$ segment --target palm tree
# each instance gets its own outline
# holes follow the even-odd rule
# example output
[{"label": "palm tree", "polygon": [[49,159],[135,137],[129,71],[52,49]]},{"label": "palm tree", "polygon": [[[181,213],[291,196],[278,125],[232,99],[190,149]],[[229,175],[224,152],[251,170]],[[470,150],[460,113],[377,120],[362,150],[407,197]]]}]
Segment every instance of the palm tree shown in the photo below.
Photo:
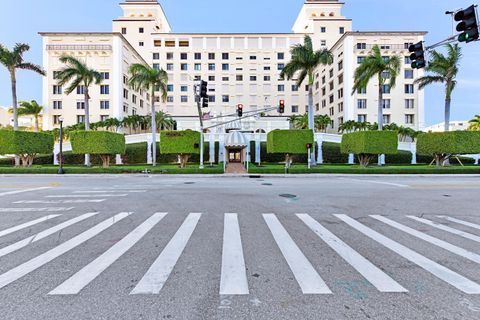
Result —
[{"label": "palm tree", "polygon": [[469,121],[469,130],[474,131],[480,131],[480,115],[476,115],[473,119]]},{"label": "palm tree", "polygon": [[156,122],[155,99],[155,88],[160,91],[162,102],[165,102],[167,97],[167,88],[168,76],[165,70],[157,69],[141,64],[132,64],[129,70],[130,74],[129,85],[137,91],[144,90],[150,90],[151,100],[151,118],[152,140],[152,165],[156,167]]},{"label": "palm tree", "polygon": [[[30,115],[34,117],[35,121],[35,132],[39,132],[39,118],[44,108],[40,105],[34,100],[30,101],[32,102],[22,101],[19,104],[20,108],[18,108],[17,113],[18,116],[26,116]],[[13,112],[13,108],[12,107],[11,112]]]},{"label": "palm tree", "polygon": [[33,71],[41,75],[45,76],[45,72],[42,67],[32,63],[24,61],[23,54],[31,48],[28,44],[17,43],[11,52],[7,48],[0,44],[0,63],[4,65],[7,68],[10,75],[11,83],[12,98],[12,102],[14,125],[14,130],[18,130],[17,96],[16,89],[16,73],[17,69]]},{"label": "palm tree", "polygon": [[339,125],[339,127],[338,131],[342,133],[349,133],[354,131],[355,129],[356,121],[352,120],[348,120],[350,121],[345,121],[345,122]]},{"label": "palm tree", "polygon": [[456,86],[457,81],[455,80],[459,70],[459,64],[462,56],[461,49],[457,44],[447,44],[446,46],[448,55],[446,56],[433,50],[431,59],[425,70],[432,74],[416,79],[415,84],[418,84],[420,89],[422,89],[431,84],[436,83],[443,83],[445,86],[445,132],[449,131],[450,125],[450,113],[452,93]]},{"label": "palm tree", "polygon": [[327,115],[317,115],[319,116],[315,116],[314,120],[315,124],[315,128],[319,131],[326,133],[326,131],[331,122],[331,118]]},{"label": "palm tree", "polygon": [[[315,51],[313,48],[312,39],[307,34],[304,39],[304,44],[298,44],[292,47],[291,51],[292,59],[281,72],[280,77],[284,78],[286,76],[289,81],[291,79],[298,74],[297,85],[301,86],[305,79],[308,79],[308,128],[314,130],[313,92],[313,86],[315,82],[315,71],[319,65],[328,65],[333,63],[333,54],[328,49],[324,49]],[[314,166],[316,163],[314,147],[312,149],[311,162]]]},{"label": "palm tree", "polygon": [[400,72],[401,66],[401,59],[399,56],[383,57],[379,48],[376,44],[372,49],[372,53],[364,59],[364,61],[356,68],[354,76],[354,85],[352,91],[352,96],[360,89],[366,89],[369,83],[374,77],[378,77],[378,127],[380,131],[383,129],[383,87],[386,83],[387,78],[390,89],[395,87],[397,78]]},{"label": "palm tree", "polygon": [[[93,84],[99,85],[102,80],[101,74],[97,71],[88,67],[84,62],[72,56],[65,55],[59,58],[59,61],[67,65],[57,74],[58,81],[58,85],[63,86],[71,81],[65,92],[68,95],[78,88],[79,86],[83,86],[84,91],[85,115],[85,130],[90,130],[89,111],[89,102],[90,98],[89,93],[89,87]],[[90,154],[85,154],[85,164],[90,167]]]},{"label": "palm tree", "polygon": [[170,115],[161,111],[158,111],[156,114],[156,124],[157,128],[159,131],[164,130],[173,130],[174,126],[174,122]]},{"label": "palm tree", "polygon": [[[314,117],[314,127],[315,131],[320,131],[325,132],[327,128],[331,121],[331,118],[327,115],[319,115]],[[296,129],[308,129],[309,121],[309,117],[308,113],[303,114],[305,115],[299,116],[294,116],[289,119],[293,120],[293,124]]]}]

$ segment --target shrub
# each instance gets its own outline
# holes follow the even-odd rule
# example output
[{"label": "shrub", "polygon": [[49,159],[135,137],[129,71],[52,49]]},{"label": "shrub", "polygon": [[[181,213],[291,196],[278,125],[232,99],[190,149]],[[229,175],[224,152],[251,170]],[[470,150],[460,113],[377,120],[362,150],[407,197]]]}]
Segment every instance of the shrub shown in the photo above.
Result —
[{"label": "shrub", "polygon": [[314,136],[312,130],[275,130],[268,133],[267,138],[267,153],[272,154],[287,154],[285,159],[288,167],[292,161],[291,154],[297,155],[302,154],[306,154],[308,149],[307,146],[308,144],[313,145],[314,141]]},{"label": "shrub", "polygon": [[480,153],[480,132],[474,131],[455,131],[451,132],[423,133],[418,136],[417,141],[417,153],[424,155],[434,156],[437,166],[443,165],[447,159],[449,159],[451,155],[466,154],[475,154]]},{"label": "shrub", "polygon": [[98,155],[102,158],[103,167],[108,167],[110,163],[110,159],[111,155],[120,154],[125,154],[126,148],[124,135],[106,131],[76,131],[70,133],[70,138],[73,154],[91,154]]},{"label": "shrub", "polygon": [[189,130],[183,131],[162,131],[160,134],[160,154],[175,154],[180,156],[181,166],[183,168],[185,167],[191,155],[200,153],[200,132]]},{"label": "shrub", "polygon": [[53,152],[54,143],[54,139],[53,135],[45,133],[41,133],[21,131],[0,130],[0,154],[14,154],[20,156],[23,166],[31,166],[36,155],[41,154],[47,154]]},{"label": "shrub", "polygon": [[398,132],[394,131],[361,131],[359,132],[350,133],[342,135],[341,152],[344,153],[352,153],[357,155],[360,163],[364,167],[368,166],[371,158],[376,155],[381,154],[397,154],[398,150]]}]

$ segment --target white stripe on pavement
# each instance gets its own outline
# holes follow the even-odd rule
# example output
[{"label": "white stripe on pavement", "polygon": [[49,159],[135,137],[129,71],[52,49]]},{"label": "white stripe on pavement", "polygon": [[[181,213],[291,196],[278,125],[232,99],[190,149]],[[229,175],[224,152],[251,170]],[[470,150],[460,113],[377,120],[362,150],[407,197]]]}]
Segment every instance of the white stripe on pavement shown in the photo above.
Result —
[{"label": "white stripe on pavement", "polygon": [[198,222],[201,216],[201,213],[190,213],[172,238],[156,260],[154,262],[149,269],[130,294],[157,294],[160,292],[181,255],[195,229]]},{"label": "white stripe on pavement", "polygon": [[247,278],[240,232],[237,213],[226,213],[224,219],[224,233],[223,240],[222,263],[220,289],[220,295],[248,295],[249,291]]},{"label": "white stripe on pavement", "polygon": [[274,214],[263,214],[263,217],[273,236],[275,241],[287,262],[299,285],[304,294],[331,294],[331,291],[314,268],[295,243]]},{"label": "white stripe on pavement", "polygon": [[76,194],[78,195],[54,195],[46,196],[46,198],[93,198],[97,197],[101,198],[108,197],[124,197],[128,195],[129,194],[100,194],[84,195],[80,195]]},{"label": "white stripe on pavement", "polygon": [[340,178],[338,179],[345,180],[346,180],[354,182],[365,183],[365,182],[369,183],[385,185],[389,186],[393,186],[403,188],[409,188],[410,186],[408,185],[396,183],[386,182],[370,180],[361,179],[347,178]]},{"label": "white stripe on pavement", "polygon": [[468,294],[480,294],[480,285],[445,267],[394,241],[386,237],[362,224],[346,215],[340,214],[335,214],[335,216],[353,228],[406,259],[428,271],[437,277],[464,292]]},{"label": "white stripe on pavement", "polygon": [[73,207],[45,207],[41,208],[0,208],[0,212],[52,212],[69,211],[75,208]]},{"label": "white stripe on pavement", "polygon": [[90,213],[87,213],[72,219],[59,224],[53,227],[19,241],[7,246],[0,249],[0,258],[10,253],[25,247],[30,244],[41,240],[53,234],[70,226],[74,224],[82,221],[88,218],[98,214],[98,212],[94,212]]},{"label": "white stripe on pavement", "polygon": [[437,217],[442,218],[450,221],[453,222],[466,226],[473,228],[478,229],[480,230],[480,225],[465,221],[457,219],[452,217],[443,216],[439,216]]},{"label": "white stripe on pavement", "polygon": [[46,221],[55,218],[59,216],[61,216],[61,214],[53,214],[55,215],[50,215],[39,218],[10,228],[0,231],[0,237],[7,235],[12,233],[29,227]]},{"label": "white stripe on pavement", "polygon": [[70,295],[77,294],[124,254],[126,252],[131,248],[148,232],[160,221],[168,214],[166,213],[156,213],[148,219],[113,246],[107,251],[83,268],[70,278],[49,293],[51,295]]},{"label": "white stripe on pavement", "polygon": [[450,227],[442,224],[436,223],[432,221],[414,216],[406,216],[409,218],[414,220],[428,225],[441,230],[460,236],[473,241],[480,242],[480,236],[479,236],[466,232],[456,229]]},{"label": "white stripe on pavement", "polygon": [[428,242],[441,248],[480,264],[480,255],[477,254],[454,245],[411,228],[379,215],[371,215],[371,217],[385,223],[386,224],[397,229],[407,233],[413,236]]},{"label": "white stripe on pavement", "polygon": [[11,191],[0,193],[0,197],[3,196],[15,194],[23,193],[27,192],[43,190],[47,189],[51,189],[53,187],[37,187],[39,188],[34,188],[18,190]]},{"label": "white stripe on pavement", "polygon": [[13,202],[15,204],[63,204],[82,203],[98,203],[106,201],[106,199],[88,199],[82,200],[84,199],[80,199],[76,200],[24,200]]},{"label": "white stripe on pavement", "polygon": [[83,243],[92,238],[116,223],[132,214],[128,212],[122,212],[100,223],[84,232],[48,251],[14,268],[0,275],[0,289],[4,287],[41,267],[51,261]]},{"label": "white stripe on pavement", "polygon": [[347,262],[354,268],[374,286],[381,292],[408,292],[408,290],[403,287],[361,255],[328,230],[310,216],[306,214],[297,214],[298,219],[299,218],[315,233],[336,252]]},{"label": "white stripe on pavement", "polygon": [[129,193],[137,193],[146,192],[146,190],[93,190],[95,191],[90,190],[86,190],[84,191],[80,190],[73,191],[73,193],[79,194],[77,193],[83,194],[92,194],[103,193],[107,194],[124,193],[128,192]]}]

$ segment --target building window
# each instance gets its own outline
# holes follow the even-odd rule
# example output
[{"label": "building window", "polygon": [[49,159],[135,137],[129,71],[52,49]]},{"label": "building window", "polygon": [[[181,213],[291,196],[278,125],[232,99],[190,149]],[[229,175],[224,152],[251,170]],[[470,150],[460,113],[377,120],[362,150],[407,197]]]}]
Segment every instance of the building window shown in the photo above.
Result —
[{"label": "building window", "polygon": [[366,94],[367,92],[367,88],[358,88],[357,90],[357,94]]},{"label": "building window", "polygon": [[215,53],[208,53],[208,59],[210,60],[214,60],[215,58]]},{"label": "building window", "polygon": [[169,60],[173,60],[174,54],[171,52],[167,52],[166,55],[166,59]]},{"label": "building window", "polygon": [[167,92],[173,92],[174,90],[174,85],[170,84],[168,84],[167,87]]},{"label": "building window", "polygon": [[224,103],[228,103],[229,101],[229,95],[222,95],[222,102]]},{"label": "building window", "polygon": [[285,64],[283,63],[279,63],[277,66],[277,70],[281,71],[285,68]]},{"label": "building window", "polygon": [[194,66],[194,70],[197,71],[201,71],[201,64],[199,63],[195,63]]},{"label": "building window", "polygon": [[144,46],[144,42],[142,40],[140,43],[139,41],[139,46],[142,47]]},{"label": "building window", "polygon": [[292,93],[293,92],[298,92],[299,88],[297,84],[296,86],[295,84],[291,86]]},{"label": "building window", "polygon": [[184,96],[186,95],[182,96],[181,97],[181,102],[183,103],[187,103],[188,101],[188,96]]},{"label": "building window", "polygon": [[343,69],[343,60],[339,62],[338,65],[338,69],[339,71]]},{"label": "building window", "polygon": [[142,27],[139,28],[139,33],[144,33],[144,28]]},{"label": "building window", "polygon": [[250,60],[256,60],[257,58],[257,56],[250,56]]},{"label": "building window", "polygon": [[413,94],[414,92],[414,85],[412,84],[406,84],[405,87],[405,93],[408,94]]},{"label": "building window", "polygon": [[175,47],[176,43],[174,40],[168,40],[170,41],[165,41],[165,47]]},{"label": "building window", "polygon": [[333,103],[334,101],[334,95],[333,94],[329,96],[329,103]]},{"label": "building window", "polygon": [[81,95],[85,94],[85,86],[81,85],[77,87],[76,90],[76,91],[78,95]]},{"label": "building window", "polygon": [[332,80],[329,84],[329,89],[331,92],[334,88],[334,83]]},{"label": "building window", "polygon": [[340,74],[338,78],[338,82],[339,86],[341,84],[343,84],[344,78],[343,74]]},{"label": "building window", "polygon": [[357,49],[360,50],[365,50],[367,46],[366,43],[357,43],[356,46]]},{"label": "building window", "polygon": [[53,109],[56,110],[61,110],[62,108],[62,101],[53,101]]},{"label": "building window", "polygon": [[357,59],[357,64],[362,64],[365,59],[365,57],[363,56],[358,56]]},{"label": "building window", "polygon": [[342,88],[338,90],[338,99],[344,98],[343,97],[344,93],[343,88]]},{"label": "building window", "polygon": [[201,55],[202,57],[201,53],[194,53],[194,59],[197,60],[201,60]]},{"label": "building window", "polygon": [[334,75],[334,71],[332,68],[329,72],[329,76],[331,79]]},{"label": "building window", "polygon": [[222,53],[222,59],[224,60],[228,60],[229,58],[229,53]]},{"label": "building window", "polygon": [[100,88],[100,94],[104,95],[108,95],[109,93],[109,85],[101,85]]},{"label": "building window", "polygon": [[159,70],[160,70],[160,64],[158,63],[154,63],[152,66],[154,69]]},{"label": "building window", "polygon": [[123,112],[128,114],[128,105],[124,104],[123,107]]},{"label": "building window", "polygon": [[382,86],[382,93],[385,94],[390,94],[391,90],[391,89],[390,85],[385,84],[383,85]]},{"label": "building window", "polygon": [[334,114],[334,107],[330,107],[329,110],[329,116],[333,116]]},{"label": "building window", "polygon": [[100,115],[100,121],[102,121],[102,122],[107,120],[108,118],[109,120],[109,116],[107,115]]},{"label": "building window", "polygon": [[357,117],[357,121],[363,123],[363,122],[367,122],[367,115],[365,114],[359,114]]},{"label": "building window", "polygon": [[414,109],[414,101],[416,100],[412,99],[405,99],[405,108],[408,109]]},{"label": "building window", "polygon": [[338,111],[339,113],[344,111],[344,106],[343,102],[342,102],[338,104]]},{"label": "building window", "polygon": [[53,79],[58,79],[58,74],[59,76],[60,71],[53,71]]},{"label": "building window", "polygon": [[280,92],[284,92],[285,90],[285,85],[282,84],[277,86],[277,91]]},{"label": "building window", "polygon": [[405,77],[405,79],[412,79],[414,78],[414,74],[413,70],[409,69],[407,69],[404,71]]},{"label": "building window", "polygon": [[299,108],[298,105],[292,105],[291,108],[291,112],[293,113],[297,113],[299,112]]},{"label": "building window", "polygon": [[264,71],[270,71],[271,69],[271,67],[269,66],[264,66]]},{"label": "building window", "polygon": [[84,123],[85,121],[85,116],[83,115],[77,115],[77,124]]},{"label": "building window", "polygon": [[126,89],[123,90],[123,95],[124,99],[128,99],[129,95],[129,91]]},{"label": "building window", "polygon": [[236,81],[243,81],[243,75],[236,75]]},{"label": "building window", "polygon": [[144,106],[144,101],[142,100],[140,100],[140,107],[143,108]]},{"label": "building window", "polygon": [[413,45],[413,43],[404,43],[404,49],[408,50],[411,45]]},{"label": "building window", "polygon": [[61,115],[54,115],[53,117],[53,121],[54,125],[59,125],[60,121]]},{"label": "building window", "polygon": [[209,63],[208,66],[208,70],[211,71],[215,71],[215,64],[213,63]]},{"label": "building window", "polygon": [[101,74],[101,79],[104,80],[109,80],[109,76],[110,76],[109,72],[103,72],[99,73]]},{"label": "building window", "polygon": [[344,34],[345,32],[345,28],[343,27],[339,27],[339,32],[340,34]]},{"label": "building window", "polygon": [[179,47],[189,47],[189,41],[181,41],[183,40],[179,41]]},{"label": "building window", "polygon": [[326,40],[321,40],[321,46],[324,47],[326,46]]},{"label": "building window", "polygon": [[188,86],[186,85],[182,85],[181,88],[181,92],[188,92]]},{"label": "building window", "polygon": [[121,29],[121,33],[124,35],[127,34],[127,27],[126,29],[125,27]]},{"label": "building window", "polygon": [[53,94],[56,95],[62,94],[62,87],[58,85],[53,85]]},{"label": "building window", "polygon": [[412,59],[411,61],[410,56],[406,56],[404,60],[404,63],[408,65],[410,65],[412,63]]},{"label": "building window", "polygon": [[174,65],[172,63],[168,63],[166,66],[167,71],[173,71],[174,69]]},{"label": "building window", "polygon": [[133,94],[132,95],[132,103],[136,104],[137,102],[137,96]]},{"label": "building window", "polygon": [[108,100],[102,100],[104,101],[100,101],[100,109],[104,110],[108,110],[110,108],[110,104]]},{"label": "building window", "polygon": [[183,60],[187,60],[188,58],[188,54],[186,53],[181,53],[180,55],[180,59]]},{"label": "building window", "polygon": [[322,108],[325,108],[326,106],[326,100],[322,100]]},{"label": "building window", "polygon": [[174,101],[174,97],[172,96],[167,96],[167,102],[169,103],[173,103]]},{"label": "building window", "polygon": [[208,98],[209,102],[214,103],[216,101],[215,96],[216,95],[209,95]]},{"label": "building window", "polygon": [[184,63],[182,63],[181,66],[181,71],[187,71],[188,69],[188,64]]},{"label": "building window", "polygon": [[264,81],[268,82],[271,81],[271,76],[264,76]]},{"label": "building window", "polygon": [[405,123],[408,124],[414,124],[414,114],[406,114],[405,117]]},{"label": "building window", "polygon": [[321,27],[320,30],[321,33],[326,33],[326,27]]},{"label": "building window", "polygon": [[225,63],[223,64],[222,65],[222,70],[224,71],[228,71],[229,69],[229,64]]},{"label": "building window", "polygon": [[357,102],[357,108],[360,109],[367,109],[367,99],[358,99]]},{"label": "building window", "polygon": [[383,115],[383,123],[386,124],[390,124],[391,120],[391,115]]},{"label": "building window", "polygon": [[[216,80],[215,76],[208,76],[208,81],[215,81]],[[198,80],[200,80],[199,78]]]},{"label": "building window", "polygon": [[222,81],[227,82],[229,81],[229,77],[222,77]]},{"label": "building window", "polygon": [[257,81],[257,76],[250,76],[250,81]]},{"label": "building window", "polygon": [[391,100],[389,99],[383,99],[382,101],[382,105],[383,109],[390,109],[391,105]]},{"label": "building window", "polygon": [[161,40],[154,40],[154,46],[157,47],[161,47]]},{"label": "building window", "polygon": [[285,58],[285,54],[283,52],[279,52],[278,54],[277,52],[277,59],[280,60],[284,60]]}]

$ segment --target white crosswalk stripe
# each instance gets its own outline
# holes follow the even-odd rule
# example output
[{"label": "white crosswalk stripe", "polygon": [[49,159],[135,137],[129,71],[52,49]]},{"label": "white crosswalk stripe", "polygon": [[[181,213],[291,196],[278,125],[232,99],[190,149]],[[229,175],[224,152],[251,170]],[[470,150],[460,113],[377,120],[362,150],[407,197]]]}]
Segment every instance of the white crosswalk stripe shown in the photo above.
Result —
[{"label": "white crosswalk stripe", "polygon": [[49,293],[51,295],[70,295],[78,293],[132,247],[148,232],[160,221],[165,217],[167,213],[156,213],[153,215],[107,251],[82,269],[73,276]]},{"label": "white crosswalk stripe", "polygon": [[312,265],[298,247],[288,233],[274,214],[263,214],[263,217],[273,236],[275,241],[287,262],[297,281],[301,289],[304,294],[331,294],[331,291],[317,272]]},{"label": "white crosswalk stripe", "polygon": [[24,200],[13,202],[15,204],[73,204],[73,203],[77,204],[82,203],[98,203],[106,201],[106,199],[79,199],[77,200]]},{"label": "white crosswalk stripe", "polygon": [[473,223],[458,219],[451,217],[443,216],[439,216],[437,217],[442,218],[455,223],[470,227],[475,229],[479,229],[480,231],[480,225],[478,224]]},{"label": "white crosswalk stripe", "polygon": [[62,195],[51,195],[45,197],[47,198],[97,198],[116,197],[125,197],[129,195],[124,193],[122,194],[82,194]]},{"label": "white crosswalk stripe", "polygon": [[224,218],[224,233],[223,240],[222,263],[220,289],[220,295],[249,295],[248,283],[246,273],[243,251],[237,214],[227,213]]},{"label": "white crosswalk stripe", "polygon": [[161,290],[171,273],[174,267],[181,255],[195,229],[198,222],[201,216],[201,213],[190,213],[181,226],[161,253],[137,285],[130,294],[158,294]]},{"label": "white crosswalk stripe", "polygon": [[418,265],[427,271],[460,290],[468,294],[480,294],[480,285],[445,267],[394,241],[369,228],[346,215],[340,214],[335,214],[335,216],[353,228],[403,257],[408,260]]},{"label": "white crosswalk stripe", "polygon": [[124,193],[128,192],[129,193],[142,193],[147,191],[145,190],[84,190],[86,191],[79,190],[75,190],[77,191],[73,191],[73,193],[78,194],[90,194],[88,193],[95,194],[99,193],[102,194],[107,194]]},{"label": "white crosswalk stripe", "polygon": [[371,217],[385,223],[386,224],[411,235],[428,242],[441,248],[480,264],[480,255],[464,249],[439,239],[418,231],[389,219],[378,215],[371,215]]},{"label": "white crosswalk stripe", "polygon": [[425,219],[413,216],[406,216],[409,218],[414,220],[428,225],[441,230],[460,236],[473,241],[480,242],[480,236],[479,236],[466,232],[456,229],[450,227],[442,224],[436,223],[430,220]]},{"label": "white crosswalk stripe", "polygon": [[87,213],[72,219],[59,224],[53,227],[31,236],[0,249],[0,257],[1,257],[25,247],[32,243],[39,241],[49,236],[70,226],[77,223],[87,219],[93,216],[98,214],[98,212],[93,212],[91,213]]},{"label": "white crosswalk stripe", "polygon": [[75,208],[73,207],[42,207],[38,208],[0,208],[0,212],[54,212],[69,211]]},{"label": "white crosswalk stripe", "polygon": [[61,216],[61,214],[52,214],[54,215],[50,215],[39,218],[10,228],[0,231],[0,237],[10,234],[15,232],[35,225],[46,221],[57,217]]},{"label": "white crosswalk stripe", "polygon": [[408,290],[404,288],[390,277],[358,253],[315,220],[307,214],[296,214],[300,219],[315,233],[336,252],[381,292],[407,292]]},{"label": "white crosswalk stripe", "polygon": [[46,252],[12,269],[0,275],[0,289],[32,272],[58,257],[78,246],[97,235],[111,226],[132,214],[129,212],[122,212],[102,222],[82,233],[69,240]]},{"label": "white crosswalk stripe", "polygon": [[0,197],[9,195],[22,193],[34,191],[38,191],[43,190],[50,189],[53,187],[40,187],[36,188],[33,188],[17,190],[0,193]]}]

